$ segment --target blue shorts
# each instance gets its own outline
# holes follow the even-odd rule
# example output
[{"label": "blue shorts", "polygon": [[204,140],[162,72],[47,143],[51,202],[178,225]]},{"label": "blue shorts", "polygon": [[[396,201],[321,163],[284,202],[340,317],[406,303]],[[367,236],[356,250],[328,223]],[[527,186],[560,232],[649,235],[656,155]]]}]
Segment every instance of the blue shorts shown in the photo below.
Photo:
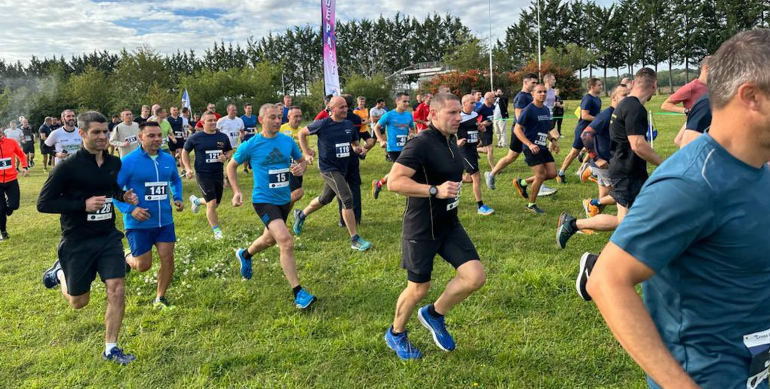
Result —
[{"label": "blue shorts", "polygon": [[581,129],[579,128],[581,127],[576,127],[575,130],[575,136],[573,140],[572,148],[574,149],[581,150],[584,148],[584,145],[581,137],[582,133],[585,128]]},{"label": "blue shorts", "polygon": [[172,223],[161,227],[142,229],[127,229],[125,234],[131,251],[131,256],[138,257],[150,251],[155,243],[161,242],[168,243],[172,243],[176,242],[175,225]]}]

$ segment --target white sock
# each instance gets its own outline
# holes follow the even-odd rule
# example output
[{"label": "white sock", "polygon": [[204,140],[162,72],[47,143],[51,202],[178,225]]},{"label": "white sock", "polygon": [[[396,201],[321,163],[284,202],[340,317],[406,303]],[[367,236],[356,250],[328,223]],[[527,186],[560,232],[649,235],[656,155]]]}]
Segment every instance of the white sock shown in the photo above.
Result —
[{"label": "white sock", "polygon": [[105,355],[109,355],[112,349],[117,347],[117,343],[105,343]]}]

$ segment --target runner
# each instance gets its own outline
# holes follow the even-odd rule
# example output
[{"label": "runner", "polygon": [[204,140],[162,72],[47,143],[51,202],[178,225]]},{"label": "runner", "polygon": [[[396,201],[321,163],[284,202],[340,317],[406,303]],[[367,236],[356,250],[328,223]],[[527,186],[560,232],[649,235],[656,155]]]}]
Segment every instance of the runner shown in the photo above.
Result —
[{"label": "runner", "polygon": [[[108,124],[108,139],[111,139],[111,135],[113,131],[115,126],[116,126],[122,122],[120,115],[117,115],[117,114],[112,116],[111,120]],[[107,153],[111,155],[115,155],[115,150],[116,148],[111,144],[108,145]]]},{"label": "runner", "polygon": [[122,122],[113,129],[110,139],[110,144],[118,148],[119,157],[124,157],[139,147],[139,141],[138,137],[139,129],[139,124],[133,120],[133,113],[128,109],[124,109],[121,114]]},{"label": "runner", "polygon": [[160,127],[163,138],[161,148],[161,150],[165,152],[170,154],[170,148],[169,144],[177,141],[174,131],[167,119],[168,113],[166,109],[158,105],[155,110],[153,120],[149,121],[154,121],[158,123]]},{"label": "runner", "polygon": [[[767,388],[770,312],[766,308],[770,293],[766,283],[770,272],[768,231],[770,227],[770,198],[766,195],[770,182],[770,170],[766,164],[770,157],[770,109],[767,97],[770,93],[766,79],[770,66],[770,29],[757,29],[742,32],[724,43],[710,61],[709,85],[713,119],[710,131],[676,153],[653,173],[628,215],[603,251],[588,280],[588,290],[615,337],[647,375],[647,383],[652,388]],[[642,282],[643,302],[635,288]]]},{"label": "runner", "polygon": [[685,129],[682,134],[679,142],[674,141],[682,148],[704,133],[709,129],[712,119],[712,112],[711,110],[709,94],[707,93],[699,98],[688,113],[687,121],[684,127]]},{"label": "runner", "polygon": [[372,126],[376,125],[381,117],[388,111],[385,108],[385,100],[381,98],[376,100],[376,105],[370,109],[369,113],[369,117],[371,121]]},{"label": "runner", "polygon": [[134,121],[138,124],[136,125],[141,124],[149,120],[151,113],[150,107],[147,105],[142,105],[141,109],[140,116],[135,118]]},{"label": "runner", "polygon": [[[281,125],[280,132],[292,138],[296,143],[298,140],[298,133],[300,129],[300,125],[302,118],[302,112],[300,108],[296,106],[292,106],[288,113],[289,121]],[[303,180],[304,174],[302,175],[296,176],[292,174],[289,178],[290,180],[291,198],[290,209],[293,209],[295,203],[302,199],[304,197]],[[248,161],[244,163],[249,163]]]},{"label": "runner", "polygon": [[[374,126],[374,133],[381,147],[386,148],[386,160],[390,162],[396,161],[408,139],[414,136],[414,121],[413,116],[406,111],[409,106],[409,94],[398,92],[395,97],[396,109],[385,113]],[[372,195],[377,200],[380,192],[388,179],[387,173],[381,180],[372,180]],[[387,139],[383,138],[382,133],[383,126],[385,127]]]},{"label": "runner", "polygon": [[481,192],[481,179],[479,169],[479,156],[477,147],[480,140],[480,134],[488,130],[480,121],[480,116],[473,108],[475,104],[473,96],[469,94],[462,97],[462,102],[461,121],[458,128],[457,137],[457,145],[461,155],[465,172],[471,176],[474,197],[477,204],[477,213],[485,216],[493,214],[495,211],[483,203]]},{"label": "runner", "polygon": [[78,151],[82,145],[82,139],[77,127],[75,127],[76,120],[74,112],[68,109],[62,112],[61,119],[63,126],[51,132],[45,141],[45,145],[49,147],[53,147],[55,151],[55,165],[57,165],[70,155]]},{"label": "runner", "polygon": [[[61,214],[62,237],[58,247],[58,260],[43,275],[43,284],[50,289],[60,285],[62,294],[73,309],[81,309],[89,303],[91,284],[98,273],[105,285],[107,300],[105,320],[105,350],[102,355],[103,359],[123,365],[135,360],[134,356],[123,352],[118,346],[118,337],[125,309],[124,282],[126,266],[121,240],[123,236],[115,227],[114,218],[113,199],[120,199],[129,204],[138,205],[138,199],[132,190],[124,191],[117,183],[117,177],[122,165],[118,158],[107,154],[107,119],[100,113],[91,111],[81,114],[78,118],[79,133],[83,140],[81,149],[56,165],[43,186],[37,204],[38,212]],[[62,115],[66,127],[74,127],[66,115]]]},{"label": "runner", "polygon": [[[347,110],[346,119],[352,123],[356,134],[356,139],[360,142],[364,142],[361,152],[354,154],[349,159],[349,163],[344,177],[349,186],[353,199],[353,211],[357,225],[361,223],[362,213],[361,188],[362,181],[360,174],[360,160],[365,158],[370,148],[374,146],[374,140],[368,132],[364,133],[359,130],[363,124],[361,118],[350,110]],[[337,196],[339,218],[338,223],[338,227],[345,227],[346,225],[343,214],[343,205],[341,199]],[[344,98],[348,107],[352,107],[354,102],[352,94],[343,94],[340,96]]]},{"label": "runner", "polygon": [[229,104],[227,107],[227,115],[217,120],[217,129],[229,137],[231,147],[233,150],[237,149],[240,136],[241,136],[241,131],[245,131],[245,125],[242,119],[237,116],[238,112],[237,106],[234,104]]},{"label": "runner", "polygon": [[[523,180],[518,177],[514,179],[514,185],[519,194],[524,198],[530,200],[525,210],[539,214],[545,213],[536,204],[537,195],[543,182],[556,177],[555,161],[548,147],[548,142],[551,141],[551,146],[555,153],[559,153],[558,140],[558,132],[552,129],[550,111],[544,105],[546,94],[546,86],[537,84],[534,89],[534,101],[524,109],[518,118],[513,132],[525,147],[523,151],[526,162],[531,168],[533,176]],[[526,193],[529,186],[531,193]]]},{"label": "runner", "polygon": [[[21,148],[25,144],[23,143],[24,135],[22,129],[18,128],[15,120],[9,121],[9,128],[2,131],[7,139],[15,141]],[[21,171],[20,170],[19,165],[21,159],[17,159],[14,167],[17,172]]]},{"label": "runner", "polygon": [[28,166],[30,167],[34,167],[35,145],[35,132],[31,126],[26,118],[21,120],[22,140],[22,144],[21,144],[23,152],[26,154]]},{"label": "runner", "polygon": [[[179,115],[179,111],[178,107],[170,107],[170,116],[166,118],[166,120],[171,128],[171,131],[174,137],[169,139],[168,146],[170,155],[175,158],[175,166],[180,166],[179,160],[187,137],[187,128],[189,127],[189,123],[185,117]],[[187,172],[183,172],[180,174],[184,175]]]},{"label": "runner", "polygon": [[170,154],[160,151],[163,138],[162,132],[157,122],[148,121],[140,125],[139,137],[140,147],[123,158],[121,170],[117,178],[118,185],[141,194],[138,204],[132,205],[116,200],[115,205],[124,215],[123,219],[130,250],[126,255],[126,262],[132,269],[142,272],[150,270],[152,266],[152,247],[155,246],[160,260],[160,266],[157,273],[157,291],[153,306],[159,309],[172,307],[166,297],[166,291],[174,274],[174,250],[176,238],[171,201],[178,212],[183,210],[182,182],[176,167],[176,161]]},{"label": "runner", "polygon": [[433,97],[430,108],[431,127],[408,143],[391,170],[388,186],[390,191],[407,196],[407,205],[403,220],[402,247],[403,254],[402,266],[407,272],[407,285],[398,298],[394,322],[384,336],[387,344],[403,360],[422,358],[422,353],[408,340],[406,325],[418,303],[427,296],[430,287],[434,256],[438,254],[457,270],[457,276],[450,281],[441,295],[434,303],[418,309],[418,319],[431,332],[434,342],[444,351],[455,350],[455,341],[446,329],[444,316],[452,308],[484,285],[486,275],[475,248],[457,217],[463,166],[455,138],[461,118],[461,104],[456,95],[441,92]]},{"label": "runner", "polygon": [[628,96],[619,102],[610,122],[610,151],[609,176],[612,187],[609,194],[617,203],[617,216],[607,215],[597,215],[591,218],[578,220],[565,211],[560,214],[556,237],[557,245],[563,249],[571,236],[581,229],[587,229],[599,231],[610,231],[615,229],[623,220],[648,177],[647,162],[659,166],[663,159],[656,154],[647,141],[648,122],[647,111],[643,105],[657,90],[657,75],[651,68],[642,68],[635,75],[633,87]]},{"label": "runner", "polygon": [[[708,92],[708,85],[707,87],[708,78],[709,62],[710,56],[705,56],[700,63],[700,72],[699,77],[691,81],[680,88],[670,95],[661,105],[661,109],[665,111],[685,114],[688,115],[692,109],[695,103],[700,97]],[[678,104],[682,104],[681,108]]]},{"label": "runner", "polygon": [[[240,116],[244,126],[240,133],[240,140],[241,144],[244,143],[250,139],[256,134],[257,120],[257,116],[253,114],[253,106],[249,103],[244,104],[244,115]],[[250,165],[250,162],[247,160],[244,164],[244,174],[248,174]]]},{"label": "runner", "polygon": [[351,151],[359,155],[363,150],[358,144],[358,134],[350,121],[346,120],[347,112],[347,105],[344,98],[336,96],[331,99],[329,106],[331,113],[330,117],[315,121],[299,131],[300,144],[304,154],[314,158],[316,153],[308,147],[307,135],[318,135],[319,169],[325,184],[321,195],[313,199],[304,210],[294,210],[294,217],[293,230],[296,235],[300,235],[307,216],[320,209],[332,201],[335,196],[339,197],[344,205],[343,217],[351,238],[351,248],[360,251],[365,251],[371,247],[371,243],[360,237],[357,232],[357,226],[353,209],[354,205],[353,196],[345,177],[351,156]]},{"label": "runner", "polygon": [[288,123],[288,112],[291,107],[292,107],[293,103],[293,101],[292,96],[288,95],[284,95],[283,97],[282,116],[282,124]]},{"label": "runner", "polygon": [[416,126],[416,131],[418,133],[427,129],[429,124],[428,116],[430,109],[429,107],[432,96],[430,93],[427,93],[423,96],[418,95],[418,103],[416,107],[413,111],[413,120]]},{"label": "runner", "polygon": [[52,131],[52,125],[53,121],[51,117],[47,116],[44,121],[44,124],[39,127],[38,132],[38,137],[40,141],[39,147],[43,158],[43,171],[46,172],[48,171],[48,167],[53,165],[53,160],[55,156],[55,149],[51,147],[45,145],[45,141]]},{"label": "runner", "polygon": [[[357,96],[357,108],[352,112],[358,116],[362,122],[362,126],[359,133],[363,134],[365,132],[371,134],[369,124],[370,124],[369,111],[366,107],[366,97],[362,96]],[[376,139],[372,138],[372,145]]]},{"label": "runner", "polygon": [[7,231],[7,220],[15,210],[18,210],[20,203],[20,192],[17,178],[18,176],[17,171],[13,167],[17,165],[16,161],[20,161],[21,171],[22,175],[26,177],[28,174],[28,163],[24,154],[18,143],[13,140],[6,137],[3,132],[0,132],[0,241],[9,239],[9,235]]},{"label": "runner", "polygon": [[293,237],[285,224],[291,209],[290,175],[303,176],[307,163],[297,145],[290,136],[280,133],[282,111],[276,105],[266,104],[260,107],[259,122],[262,126],[261,132],[240,147],[228,165],[227,170],[234,194],[232,200],[233,206],[240,207],[243,203],[243,197],[238,183],[237,170],[238,166],[248,160],[252,162],[254,183],[251,199],[253,207],[265,227],[263,234],[246,249],[240,248],[234,250],[241,267],[241,276],[246,279],[252,279],[252,257],[268,248],[277,244],[280,252],[280,263],[294,296],[294,303],[297,308],[306,309],[316,301],[316,297],[306,291],[301,287],[295,261]]},{"label": "runner", "polygon": [[572,162],[584,148],[581,138],[582,131],[595,119],[595,116],[601,112],[601,94],[603,86],[601,81],[597,78],[590,78],[588,81],[588,92],[583,98],[580,104],[580,118],[575,128],[572,148],[569,153],[565,158],[560,169],[557,173],[557,181],[562,184],[566,184],[566,179],[565,172]]},{"label": "runner", "polygon": [[486,130],[480,134],[478,148],[480,153],[487,153],[487,158],[490,168],[494,169],[495,165],[494,154],[494,147],[492,147],[494,133],[493,120],[495,107],[494,105],[495,97],[493,92],[486,92],[484,99],[484,103],[479,107],[474,110],[479,114],[481,123],[485,126]]},{"label": "runner", "polygon": [[[197,184],[203,195],[203,199],[199,198],[193,194],[189,197],[192,212],[197,213],[200,205],[205,204],[207,219],[211,227],[216,240],[223,239],[223,233],[219,225],[217,210],[223,195],[224,165],[230,158],[233,152],[229,137],[217,130],[217,120],[214,113],[206,111],[200,119],[204,126],[203,131],[199,131],[189,137],[185,144],[182,154],[182,161],[188,180],[195,175]],[[190,152],[194,152],[196,156],[194,174],[190,161]]]}]

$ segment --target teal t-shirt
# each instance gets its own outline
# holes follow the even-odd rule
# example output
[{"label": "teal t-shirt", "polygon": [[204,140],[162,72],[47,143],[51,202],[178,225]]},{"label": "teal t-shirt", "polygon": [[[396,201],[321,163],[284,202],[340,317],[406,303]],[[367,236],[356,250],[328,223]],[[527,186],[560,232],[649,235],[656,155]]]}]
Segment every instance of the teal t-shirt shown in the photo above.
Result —
[{"label": "teal t-shirt", "polygon": [[[766,163],[760,170],[744,163],[731,155],[708,134],[704,134],[664,162],[647,181],[629,213],[610,240],[657,273],[642,285],[645,304],[665,343],[677,361],[702,388],[736,389],[743,388],[767,388],[767,381],[761,382],[767,371],[765,364],[770,346],[770,319],[770,226],[770,169]],[[650,388],[660,388],[649,377]]]},{"label": "teal t-shirt", "polygon": [[292,158],[297,161],[302,155],[299,148],[292,138],[281,133],[272,138],[266,138],[260,132],[240,146],[235,152],[234,159],[240,164],[249,161],[253,172],[253,179],[254,185],[252,193],[252,203],[264,203],[276,205],[283,205],[291,202],[290,175],[291,177],[290,164]]},{"label": "teal t-shirt", "polygon": [[386,127],[387,135],[387,152],[401,152],[408,138],[409,132],[414,125],[413,117],[411,113],[405,111],[399,114],[395,109],[386,113],[380,118],[378,122],[381,126]]}]

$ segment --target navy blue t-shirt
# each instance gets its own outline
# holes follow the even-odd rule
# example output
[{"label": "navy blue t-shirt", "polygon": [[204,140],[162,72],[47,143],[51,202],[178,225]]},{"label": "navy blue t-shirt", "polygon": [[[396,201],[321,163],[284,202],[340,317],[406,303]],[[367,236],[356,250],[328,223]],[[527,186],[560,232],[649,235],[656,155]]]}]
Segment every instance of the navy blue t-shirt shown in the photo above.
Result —
[{"label": "navy blue t-shirt", "polygon": [[709,94],[707,93],[699,98],[694,104],[688,115],[686,126],[686,129],[692,130],[703,133],[711,126],[712,114],[710,104]]},{"label": "navy blue t-shirt", "polygon": [[317,135],[318,139],[319,165],[319,170],[323,172],[332,171],[338,171],[344,175],[347,171],[350,157],[355,154],[352,148],[351,142],[356,140],[357,134],[353,123],[347,119],[340,122],[336,122],[330,117],[311,122],[307,127],[311,135]]},{"label": "navy blue t-shirt", "polygon": [[177,140],[184,140],[185,136],[184,126],[183,128],[184,121],[183,117],[179,116],[175,119],[171,116],[167,116],[167,120],[172,129]]},{"label": "navy blue t-shirt", "polygon": [[250,116],[243,114],[241,118],[244,124],[244,137],[242,141],[243,143],[253,137],[256,133],[257,121],[257,116],[253,114]]},{"label": "navy blue t-shirt", "polygon": [[522,111],[517,124],[523,127],[526,138],[531,142],[541,147],[547,147],[547,135],[551,128],[551,119],[550,110],[545,106],[537,107],[534,103],[529,105]]},{"label": "navy blue t-shirt", "polygon": [[[591,116],[595,116],[600,113],[602,104],[600,96],[594,96],[590,94],[586,94],[583,98],[580,104],[581,114],[583,110],[587,110]],[[582,133],[582,131],[592,122],[580,118],[576,126],[575,131],[576,134]]]},{"label": "navy blue t-shirt", "polygon": [[489,120],[490,124],[486,126],[486,130],[489,134],[493,133],[493,127],[492,120],[494,116],[494,111],[495,109],[494,105],[490,106],[485,106],[487,105],[483,104],[474,110],[481,118],[481,122]]},{"label": "navy blue t-shirt", "polygon": [[609,162],[611,158],[610,145],[610,132],[609,130],[611,118],[615,108],[609,107],[599,113],[589,125],[593,129],[595,130],[595,139],[594,143],[595,151],[599,158]]},{"label": "navy blue t-shirt", "polygon": [[185,144],[184,149],[195,154],[194,168],[197,175],[206,177],[223,178],[224,176],[223,170],[224,164],[218,160],[219,155],[228,152],[232,150],[229,137],[223,133],[218,131],[210,135],[204,131],[198,131],[189,137]]},{"label": "navy blue t-shirt", "polygon": [[[517,109],[523,109],[527,107],[533,100],[531,93],[528,93],[520,90],[514,98],[514,102],[513,104],[514,112]],[[514,122],[514,123],[518,123],[518,119],[514,113]]]}]

